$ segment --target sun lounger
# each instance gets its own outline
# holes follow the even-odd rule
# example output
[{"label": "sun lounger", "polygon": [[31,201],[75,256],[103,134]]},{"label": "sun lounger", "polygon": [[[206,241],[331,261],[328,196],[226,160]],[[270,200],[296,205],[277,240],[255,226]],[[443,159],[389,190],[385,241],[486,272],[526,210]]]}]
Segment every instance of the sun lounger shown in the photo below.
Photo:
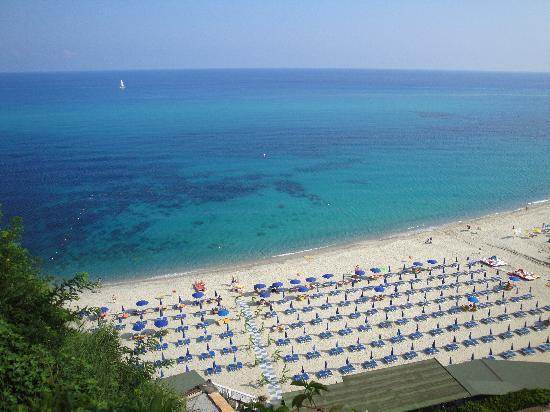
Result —
[{"label": "sun lounger", "polygon": [[516,356],[516,353],[513,351],[509,350],[504,352],[503,352],[499,355],[503,358],[507,360],[512,358]]},{"label": "sun lounger", "polygon": [[479,338],[483,343],[490,343],[496,340],[496,338],[492,335],[486,335]]},{"label": "sun lounger", "polygon": [[307,343],[312,341],[312,337],[309,335],[304,335],[296,338],[297,343],[298,343],[302,344]]},{"label": "sun lounger", "polygon": [[339,368],[339,372],[343,375],[346,375],[351,373],[355,371],[355,367],[351,364],[348,364]]},{"label": "sun lounger", "polygon": [[315,359],[321,357],[321,355],[319,351],[311,351],[306,353],[306,357],[308,360]]},{"label": "sun lounger", "polygon": [[344,352],[343,348],[338,346],[339,347],[334,347],[329,350],[329,353],[331,356],[335,356],[343,354]]},{"label": "sun lounger", "polygon": [[534,349],[530,347],[526,347],[521,349],[518,351],[524,355],[524,356],[535,355],[535,353],[536,353]]},{"label": "sun lounger", "polygon": [[331,376],[332,376],[332,371],[328,369],[324,369],[317,372],[317,376],[322,379],[325,379]]},{"label": "sun lounger", "polygon": [[541,321],[538,321],[533,324],[532,329],[538,332],[539,332],[547,328],[548,327],[545,323]]},{"label": "sun lounger", "polygon": [[406,339],[403,335],[399,334],[390,338],[390,342],[394,344],[400,343],[406,340]]},{"label": "sun lounger", "polygon": [[364,324],[363,324],[358,327],[358,331],[363,332],[367,332],[371,330],[372,330],[372,326],[370,324],[366,323]]},{"label": "sun lounger", "polygon": [[222,348],[221,353],[222,355],[226,355],[234,353],[236,353],[238,350],[237,346],[229,346],[231,347],[226,347]]},{"label": "sun lounger", "polygon": [[410,334],[409,337],[410,339],[415,340],[419,339],[424,335],[421,332],[417,331],[415,332]]},{"label": "sun lounger", "polygon": [[362,366],[365,369],[374,369],[378,366],[376,360],[370,360],[363,363]]},{"label": "sun lounger", "polygon": [[383,359],[386,364],[390,364],[398,360],[398,358],[397,356],[392,354],[392,355],[383,356],[385,357]]},{"label": "sun lounger", "polygon": [[524,328],[519,328],[513,331],[516,333],[521,336],[524,336],[530,333],[530,330],[526,327],[522,327]]},{"label": "sun lounger", "polygon": [[377,348],[385,346],[385,342],[382,340],[381,339],[373,341],[369,344],[373,347]]},{"label": "sun lounger", "polygon": [[527,316],[527,312],[526,314],[525,312],[520,310],[521,311],[517,311],[511,314],[513,315],[513,316],[517,318],[523,318]]},{"label": "sun lounger", "polygon": [[283,361],[286,363],[293,363],[298,361],[299,359],[299,355],[297,354],[288,354],[283,357]]},{"label": "sun lounger", "polygon": [[504,340],[513,338],[513,333],[509,331],[507,331],[505,332],[500,334],[499,337]]},{"label": "sun lounger", "polygon": [[306,373],[302,373],[294,375],[293,374],[292,381],[293,381],[297,382],[302,381],[304,382],[310,379],[309,375]]},{"label": "sun lounger", "polygon": [[459,349],[459,345],[456,343],[450,343],[444,346],[445,350],[450,351],[455,351]]},{"label": "sun lounger", "polygon": [[319,336],[322,339],[328,339],[332,337],[334,335],[329,331],[324,331],[320,333]]},{"label": "sun lounger", "polygon": [[440,351],[436,348],[432,347],[425,348],[423,352],[427,355],[434,355]]},{"label": "sun lounger", "polygon": [[538,349],[542,352],[550,352],[550,343],[544,343],[540,345],[539,344]]},{"label": "sun lounger", "polygon": [[198,337],[197,340],[198,343],[209,342],[212,340],[212,335],[202,335]]},{"label": "sun lounger", "polygon": [[211,367],[206,369],[205,373],[207,374],[205,375],[212,375],[221,373],[222,371],[220,366],[216,365],[215,367]]},{"label": "sun lounger", "polygon": [[349,351],[352,352],[359,352],[365,350],[366,348],[364,344],[358,343],[360,344],[353,344],[349,346]]},{"label": "sun lounger", "polygon": [[406,352],[403,355],[403,357],[407,360],[411,360],[417,357],[418,355],[419,354],[415,351],[413,350]]}]

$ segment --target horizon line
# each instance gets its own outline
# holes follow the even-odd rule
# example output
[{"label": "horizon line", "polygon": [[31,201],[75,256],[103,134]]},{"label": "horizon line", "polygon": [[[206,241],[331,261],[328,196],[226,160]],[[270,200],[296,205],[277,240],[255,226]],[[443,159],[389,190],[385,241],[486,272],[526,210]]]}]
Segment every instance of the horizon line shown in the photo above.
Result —
[{"label": "horizon line", "polygon": [[145,68],[123,69],[98,69],[66,70],[62,69],[58,70],[34,70],[12,71],[6,71],[0,70],[0,74],[44,74],[67,73],[116,72],[151,71],[195,71],[252,70],[321,70],[348,71],[394,71],[429,72],[449,72],[472,73],[491,73],[514,74],[550,74],[550,71],[520,70],[475,69],[441,69],[419,68],[385,68],[363,67],[198,67],[196,68],[186,67],[180,68]]}]

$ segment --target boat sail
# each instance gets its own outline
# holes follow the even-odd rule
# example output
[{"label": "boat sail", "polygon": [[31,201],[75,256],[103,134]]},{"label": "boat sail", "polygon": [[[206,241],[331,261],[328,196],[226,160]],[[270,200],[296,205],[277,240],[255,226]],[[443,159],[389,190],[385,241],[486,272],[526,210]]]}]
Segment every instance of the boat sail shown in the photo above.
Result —
[{"label": "boat sail", "polygon": [[120,89],[125,89],[126,87],[123,81],[124,80],[120,80]]}]

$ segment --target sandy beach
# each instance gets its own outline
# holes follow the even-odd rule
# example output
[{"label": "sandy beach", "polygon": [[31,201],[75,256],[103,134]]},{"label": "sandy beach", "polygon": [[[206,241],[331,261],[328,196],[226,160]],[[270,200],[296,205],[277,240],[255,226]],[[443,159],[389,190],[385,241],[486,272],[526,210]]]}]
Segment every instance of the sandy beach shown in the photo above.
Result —
[{"label": "sandy beach", "polygon": [[[165,349],[144,354],[146,360],[175,359],[189,353],[193,358],[162,370],[166,377],[193,368],[204,376],[214,361],[222,371],[208,377],[215,382],[249,394],[262,395],[274,399],[280,391],[288,391],[291,377],[304,371],[312,378],[328,384],[341,381],[340,367],[351,364],[356,373],[365,371],[363,363],[373,359],[379,368],[435,357],[444,365],[492,355],[499,360],[501,353],[511,349],[517,354],[512,359],[550,362],[550,353],[536,349],[533,355],[523,355],[518,350],[543,344],[549,337],[548,329],[536,330],[531,327],[539,320],[548,321],[550,312],[543,309],[550,301],[550,244],[545,234],[529,236],[533,229],[550,222],[550,204],[546,202],[518,210],[445,225],[429,230],[273,258],[252,264],[195,272],[189,275],[105,284],[98,292],[82,294],[79,306],[107,306],[110,320],[124,309],[136,309],[136,300],[149,300],[149,308],[157,307],[162,299],[169,332],[164,339]],[[345,279],[348,283],[338,286],[315,287],[306,293],[271,293],[269,305],[257,306],[258,297],[252,290],[254,284],[281,281],[288,288],[290,279],[297,279],[305,286],[307,277],[317,277],[314,284]],[[229,327],[215,323],[220,317],[210,312],[216,303],[203,305],[204,314],[197,313],[200,308],[192,303],[192,282],[198,279],[206,281],[206,298],[222,297],[221,305],[229,310]],[[522,268],[541,276],[536,281],[514,281],[510,292],[498,289],[508,281],[507,271]],[[391,274],[386,279],[350,281],[356,264],[370,276],[373,266]],[[132,314],[120,324],[122,341],[132,346],[132,325],[140,319]],[[467,263],[494,255],[508,264],[498,270],[477,264],[468,269]],[[468,304],[467,297],[476,295],[481,305],[476,311],[449,312],[453,306]],[[143,316],[148,322],[145,331],[156,329],[152,324],[160,313],[152,310]],[[243,295],[230,291],[232,277],[245,287]],[[226,366],[235,361],[243,363],[242,369],[231,373]],[[332,376],[320,378],[315,374],[325,368],[325,361]],[[298,361],[284,363],[284,355],[298,354]],[[215,351],[214,359],[199,360],[200,354]],[[412,273],[413,262],[422,262],[422,272]],[[237,353],[222,354],[222,349],[237,346]],[[403,355],[413,349],[418,355],[409,361]],[[493,334],[494,341],[485,343],[478,338]],[[331,355],[329,350],[340,346],[344,353]],[[384,293],[378,293],[372,289],[378,285],[385,285]],[[396,359],[388,364],[382,358],[395,354]],[[181,299],[185,306],[181,310],[172,308]],[[319,352],[320,356],[307,359],[307,352]],[[219,337],[228,330],[232,331],[231,344],[228,337]],[[444,346],[457,342],[457,350],[449,350]],[[431,274],[428,259],[437,259]],[[513,336],[505,339],[498,336],[509,330]],[[460,326],[456,331],[446,330],[452,323]],[[201,315],[209,327],[200,329]],[[209,342],[197,342],[207,335],[213,336]],[[324,339],[319,335],[328,330],[332,336]],[[287,344],[276,345],[278,339],[288,339]],[[433,346],[434,354],[425,354],[424,350]],[[189,344],[177,345],[181,339],[189,339]],[[374,302],[373,297],[384,295],[384,300]],[[464,344],[470,337],[477,341],[471,345]],[[383,340],[383,347],[372,346],[378,340]],[[175,319],[177,314],[186,314],[185,320]],[[260,383],[263,374],[271,384]],[[281,325],[281,331],[272,331],[275,324]],[[529,333],[515,333],[526,326]],[[322,274],[333,274],[334,278],[322,278]],[[297,295],[308,295],[304,300],[297,300]],[[439,334],[430,333],[437,328],[444,330]],[[391,342],[399,334],[404,338]],[[472,320],[475,326],[465,326]]]}]

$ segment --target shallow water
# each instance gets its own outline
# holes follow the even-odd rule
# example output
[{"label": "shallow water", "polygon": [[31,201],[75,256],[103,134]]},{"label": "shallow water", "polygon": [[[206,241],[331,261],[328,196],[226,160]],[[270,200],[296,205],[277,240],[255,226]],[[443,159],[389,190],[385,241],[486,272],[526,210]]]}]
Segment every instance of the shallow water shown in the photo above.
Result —
[{"label": "shallow water", "polygon": [[[0,201],[6,216],[21,215],[25,218],[26,245],[43,259],[48,272],[63,276],[82,270],[107,279],[154,275],[254,259],[448,221],[524,205],[526,201],[550,198],[550,74],[482,73],[332,70],[208,70],[200,71],[152,71],[0,75]],[[124,91],[117,88],[120,78],[128,85]]]}]

